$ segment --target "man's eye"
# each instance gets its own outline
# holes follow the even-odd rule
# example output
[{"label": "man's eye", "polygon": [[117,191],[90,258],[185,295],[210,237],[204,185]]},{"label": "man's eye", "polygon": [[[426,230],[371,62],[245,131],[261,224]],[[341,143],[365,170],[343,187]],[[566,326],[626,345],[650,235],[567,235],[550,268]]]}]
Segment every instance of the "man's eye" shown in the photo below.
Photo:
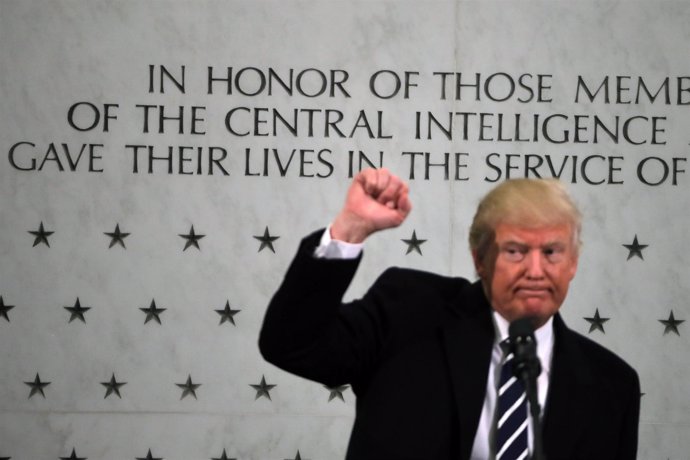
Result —
[{"label": "man's eye", "polygon": [[562,249],[554,248],[546,248],[543,252],[544,256],[549,262],[554,263],[560,262],[563,258],[564,251]]},{"label": "man's eye", "polygon": [[518,248],[506,248],[502,251],[506,260],[513,262],[517,262],[522,260],[524,257],[524,251],[523,251]]}]

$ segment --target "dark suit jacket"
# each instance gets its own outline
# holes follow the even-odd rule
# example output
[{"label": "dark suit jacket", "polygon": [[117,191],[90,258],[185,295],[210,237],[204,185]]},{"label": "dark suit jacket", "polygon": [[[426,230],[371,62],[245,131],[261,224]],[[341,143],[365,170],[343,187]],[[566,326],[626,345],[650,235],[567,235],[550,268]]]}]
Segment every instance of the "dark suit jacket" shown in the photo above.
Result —
[{"label": "dark suit jacket", "polygon": [[[484,399],[494,333],[490,307],[479,283],[414,270],[393,268],[385,271],[361,300],[342,305],[342,297],[355,273],[359,259],[352,261],[315,259],[312,254],[319,241],[320,231],[305,239],[267,310],[259,341],[260,350],[268,361],[292,373],[332,386],[349,383],[357,397],[356,415],[347,455],[349,460],[440,459],[469,459]],[[544,451],[548,460],[574,459],[591,460],[632,459],[636,458],[640,391],[637,373],[617,356],[594,342],[568,329],[558,314],[554,318],[555,341],[549,388],[543,420]]]}]

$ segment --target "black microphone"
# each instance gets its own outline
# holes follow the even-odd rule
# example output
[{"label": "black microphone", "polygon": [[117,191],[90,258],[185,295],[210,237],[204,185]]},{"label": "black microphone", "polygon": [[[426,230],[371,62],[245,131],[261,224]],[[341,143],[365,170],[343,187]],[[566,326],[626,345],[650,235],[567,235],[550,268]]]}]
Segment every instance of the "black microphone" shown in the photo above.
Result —
[{"label": "black microphone", "polygon": [[512,322],[509,326],[509,341],[511,350],[513,354],[513,374],[523,382],[529,403],[532,420],[533,436],[534,442],[532,460],[545,460],[543,452],[540,417],[541,410],[538,401],[537,378],[541,372],[541,365],[537,353],[537,346],[532,319],[528,318],[521,318]]},{"label": "black microphone", "polygon": [[514,355],[513,366],[514,374],[526,384],[529,379],[536,379],[541,372],[541,365],[536,353],[537,345],[534,333],[534,329],[531,318],[521,318],[512,322],[509,326],[509,342]]}]

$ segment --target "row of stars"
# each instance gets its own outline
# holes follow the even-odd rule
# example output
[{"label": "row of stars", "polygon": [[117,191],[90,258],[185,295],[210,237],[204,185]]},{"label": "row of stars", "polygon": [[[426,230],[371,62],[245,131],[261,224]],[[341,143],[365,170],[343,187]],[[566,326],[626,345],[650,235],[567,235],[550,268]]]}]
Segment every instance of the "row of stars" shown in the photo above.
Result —
[{"label": "row of stars", "polygon": [[[62,307],[70,313],[69,323],[76,319],[82,322],[86,324],[85,313],[93,307],[82,306],[78,297],[73,306]],[[168,308],[158,308],[154,298],[148,308],[139,308],[142,312],[146,314],[145,324],[152,320],[156,321],[158,324],[162,324],[160,316]],[[219,326],[227,322],[236,326],[234,316],[242,310],[231,308],[229,301],[226,301],[225,308],[214,311],[221,316]],[[12,305],[5,305],[3,297],[0,295],[0,317],[4,318],[7,322],[11,322],[7,313],[16,306]]]},{"label": "row of stars", "polygon": [[[627,261],[634,257],[637,257],[643,260],[642,250],[648,247],[649,245],[639,243],[637,235],[635,234],[632,244],[621,244],[629,251]],[[410,239],[402,239],[401,241],[408,245],[406,254],[409,254],[416,251],[419,255],[423,255],[421,249],[422,244],[429,240],[418,238],[414,229]]]},{"label": "row of stars", "polygon": [[[59,457],[59,460],[88,460],[88,457],[79,457],[76,452],[76,448],[73,448],[71,453],[69,457]],[[135,457],[135,460],[165,460],[161,457],[154,457],[150,448],[148,450],[146,457]],[[236,458],[227,456],[226,448],[223,451],[220,457],[214,457],[209,460],[237,460]],[[295,457],[291,459],[289,458],[283,460],[309,460],[305,458],[302,458],[299,450],[298,450]],[[11,460],[12,457],[0,457],[0,460]]]},{"label": "row of stars", "polygon": [[[82,306],[78,297],[74,305],[62,307],[70,313],[69,323],[76,319],[86,323],[85,314],[91,307]],[[678,326],[686,320],[682,319],[676,319],[671,309],[668,319],[658,319],[664,326],[664,336],[670,332],[680,335]],[[604,325],[610,318],[601,317],[597,307],[593,317],[583,317],[590,325],[589,334],[597,330],[605,333]],[[159,324],[163,324],[159,316],[167,309],[157,307],[154,298],[148,308],[140,308],[141,311],[146,314],[145,324],[154,319]],[[227,300],[224,309],[213,310],[221,316],[220,325],[226,322],[236,325],[234,316],[242,310],[232,308]],[[8,312],[16,306],[11,305],[5,305],[3,297],[0,295],[0,316],[9,322]]]},{"label": "row of stars", "polygon": [[[44,389],[53,382],[47,381],[42,381],[38,372],[33,381],[24,382],[24,384],[30,387],[30,393],[27,399],[31,399],[34,395],[39,394],[46,400],[46,397]],[[255,397],[255,401],[262,397],[272,401],[270,393],[277,385],[267,383],[264,375],[258,384],[250,384],[248,385],[256,391]],[[118,381],[113,372],[111,378],[108,382],[100,382],[100,384],[106,388],[105,399],[114,394],[122,400],[120,389],[129,382]],[[196,392],[202,384],[193,382],[191,375],[189,375],[185,383],[176,383],[174,384],[182,390],[180,401],[190,395],[198,400]],[[343,394],[349,387],[349,385],[343,385],[334,387],[322,386],[329,391],[328,403],[337,398],[345,402]]]},{"label": "row of stars", "polygon": [[[679,336],[680,336],[678,326],[686,320],[676,319],[672,310],[671,309],[668,319],[661,319],[657,320],[664,326],[663,336],[671,332],[672,332]],[[604,325],[610,318],[601,317],[597,307],[594,317],[583,317],[590,325],[589,333],[591,333],[598,330],[605,334]]]},{"label": "row of stars", "polygon": [[[267,248],[275,254],[275,248],[273,244],[281,236],[271,235],[267,225],[262,235],[253,235],[253,238],[260,242],[258,253]],[[417,238],[416,230],[413,230],[412,235],[409,239],[401,239],[401,241],[407,245],[406,255],[415,252],[423,256],[421,246],[429,240]],[[195,233],[193,224],[187,234],[179,234],[180,237],[186,240],[183,250],[184,251],[193,246],[200,251],[199,241],[207,235]],[[621,244],[629,251],[627,261],[636,256],[644,261],[642,251],[650,245],[639,243],[637,235],[635,235],[632,243],[628,244]],[[109,248],[118,245],[126,250],[124,239],[132,233],[121,232],[118,222],[113,232],[104,232],[104,234],[111,238]],[[33,247],[43,243],[50,248],[48,237],[56,232],[46,231],[41,221],[38,231],[27,231],[35,237]]]},{"label": "row of stars", "polygon": [[[115,229],[111,232],[102,232],[107,236],[111,238],[109,248],[116,246],[116,245],[126,249],[125,240],[132,233],[120,231],[119,223],[116,223]],[[270,249],[275,254],[275,250],[273,243],[281,237],[279,236],[271,235],[267,225],[262,235],[254,235],[252,236],[260,242],[258,253],[266,248]],[[33,247],[42,244],[50,247],[48,238],[56,232],[45,230],[42,220],[38,229],[34,231],[28,231],[34,238]],[[192,224],[188,234],[180,234],[178,235],[186,241],[183,250],[184,251],[191,247],[195,247],[196,249],[201,250],[199,241],[207,235],[196,233]]]}]

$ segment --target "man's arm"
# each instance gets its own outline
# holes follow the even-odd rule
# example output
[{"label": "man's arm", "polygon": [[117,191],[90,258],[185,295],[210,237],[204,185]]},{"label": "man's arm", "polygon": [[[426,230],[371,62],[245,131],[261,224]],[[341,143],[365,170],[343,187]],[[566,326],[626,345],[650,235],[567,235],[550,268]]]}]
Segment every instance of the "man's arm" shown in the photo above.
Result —
[{"label": "man's arm", "polygon": [[[268,361],[293,373],[328,384],[348,381],[360,374],[371,360],[382,333],[379,299],[370,293],[364,300],[348,306],[342,306],[342,298],[356,270],[360,258],[349,260],[319,259],[313,255],[322,234],[316,233],[304,240],[280,287],[269,304],[259,340],[260,351]],[[370,169],[357,175],[350,186],[344,206],[331,226],[331,237],[336,240],[352,243],[362,243],[371,233],[400,225],[411,210],[407,185],[384,169],[376,170]],[[384,289],[395,289],[388,285]]]}]

